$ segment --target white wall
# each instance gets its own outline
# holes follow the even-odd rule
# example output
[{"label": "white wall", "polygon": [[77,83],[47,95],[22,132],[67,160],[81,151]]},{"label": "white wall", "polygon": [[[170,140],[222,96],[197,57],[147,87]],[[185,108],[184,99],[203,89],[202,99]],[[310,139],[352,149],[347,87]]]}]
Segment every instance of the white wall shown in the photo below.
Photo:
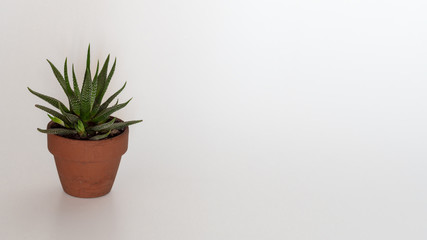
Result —
[{"label": "white wall", "polygon": [[[427,150],[426,146],[427,96],[427,1],[337,1],[274,1],[270,0],[222,1],[80,1],[44,1],[2,0],[0,4],[0,77],[2,83],[0,101],[2,111],[0,187],[0,239],[231,239],[356,239],[427,239]],[[32,105],[43,102],[27,92],[26,87],[65,99],[49,68],[46,58],[61,66],[65,57],[75,64],[81,81],[87,44],[91,42],[93,58],[105,58],[108,53],[119,59],[110,94],[127,81],[128,85],[119,98],[123,101],[133,97],[130,105],[117,114],[125,120],[144,118],[143,124],[132,126],[128,153],[124,156],[113,191],[107,197],[91,200],[74,199],[62,193],[52,157],[46,148],[46,137],[36,131],[36,127],[45,127],[48,117]]]}]

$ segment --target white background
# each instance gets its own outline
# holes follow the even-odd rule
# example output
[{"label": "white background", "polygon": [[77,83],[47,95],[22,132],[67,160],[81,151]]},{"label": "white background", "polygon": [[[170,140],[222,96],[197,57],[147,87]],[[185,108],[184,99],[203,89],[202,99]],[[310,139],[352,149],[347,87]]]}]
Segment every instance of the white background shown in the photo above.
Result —
[{"label": "white background", "polygon": [[[207,1],[184,0],[128,1],[44,1],[0,0],[1,156],[0,179],[0,239],[62,240],[75,239],[139,239],[180,240],[205,239],[220,240],[277,239],[308,240],[427,239],[427,14],[427,1],[332,0],[318,1],[225,0]],[[90,42],[92,47],[92,59],[104,60],[108,53],[118,58],[117,69],[108,93],[114,92],[127,80],[127,87],[119,97],[122,102],[133,96],[131,103],[116,115],[126,120],[144,119],[143,123],[131,127],[129,151],[124,155],[112,192],[104,197],[90,200],[71,197],[62,192],[53,159],[46,147],[46,136],[36,131],[36,127],[44,127],[48,121],[46,114],[33,106],[44,102],[28,92],[26,87],[66,100],[45,59],[49,59],[61,68],[65,57],[76,66],[78,77],[82,81],[86,48]]]}]

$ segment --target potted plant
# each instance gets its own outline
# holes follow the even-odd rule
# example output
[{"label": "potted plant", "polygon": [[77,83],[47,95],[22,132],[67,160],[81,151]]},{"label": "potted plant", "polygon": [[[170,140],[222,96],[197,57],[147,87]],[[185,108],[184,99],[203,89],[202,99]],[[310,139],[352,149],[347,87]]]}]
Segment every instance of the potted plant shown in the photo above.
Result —
[{"label": "potted plant", "polygon": [[44,100],[58,110],[53,109],[40,105],[34,105],[38,108],[46,112],[51,120],[48,124],[46,129],[37,129],[43,133],[47,133],[48,149],[54,156],[60,180],[64,191],[72,196],[86,198],[98,197],[109,193],[113,185],[122,155],[126,152],[128,145],[129,125],[143,121],[141,120],[129,121],[125,122],[110,115],[126,106],[130,100],[119,105],[118,100],[114,105],[110,106],[113,101],[125,87],[126,83],[116,92],[103,102],[103,98],[115,70],[116,64],[116,59],[108,72],[110,55],[109,54],[99,72],[99,60],[93,78],[90,69],[90,44],[87,53],[86,69],[81,91],[78,86],[73,64],[72,69],[73,89],[70,85],[68,73],[67,59],[65,59],[64,70],[64,75],[47,59],[54,74],[65,93],[68,99],[69,107],[65,106],[62,102],[52,97],[39,93],[28,88],[30,92]]}]

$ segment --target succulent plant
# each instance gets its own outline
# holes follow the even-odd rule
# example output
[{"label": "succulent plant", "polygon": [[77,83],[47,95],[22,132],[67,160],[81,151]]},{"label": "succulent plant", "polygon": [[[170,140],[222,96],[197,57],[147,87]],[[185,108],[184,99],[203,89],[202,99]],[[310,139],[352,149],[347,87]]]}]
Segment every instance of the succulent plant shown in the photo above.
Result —
[{"label": "succulent plant", "polygon": [[116,98],[125,87],[126,83],[116,92],[103,102],[102,101],[115,70],[116,64],[116,59],[109,72],[108,69],[110,54],[106,59],[100,71],[99,70],[99,60],[98,62],[95,74],[92,79],[90,67],[90,44],[87,53],[86,69],[81,91],[79,88],[74,70],[74,65],[72,65],[72,70],[73,88],[71,88],[68,73],[67,59],[65,59],[64,70],[64,75],[48,60],[47,60],[56,78],[67,96],[69,104],[69,109],[60,101],[52,97],[37,92],[28,88],[30,92],[44,100],[59,110],[59,112],[50,108],[36,104],[36,107],[48,113],[49,118],[59,126],[55,128],[43,129],[37,129],[42,133],[62,135],[65,136],[75,136],[79,139],[98,140],[113,136],[115,132],[123,130],[126,126],[137,123],[143,120],[138,120],[123,122],[111,117],[111,114],[121,109],[127,105],[131,99],[126,102],[119,104],[118,100],[114,105],[110,106],[111,102]]}]

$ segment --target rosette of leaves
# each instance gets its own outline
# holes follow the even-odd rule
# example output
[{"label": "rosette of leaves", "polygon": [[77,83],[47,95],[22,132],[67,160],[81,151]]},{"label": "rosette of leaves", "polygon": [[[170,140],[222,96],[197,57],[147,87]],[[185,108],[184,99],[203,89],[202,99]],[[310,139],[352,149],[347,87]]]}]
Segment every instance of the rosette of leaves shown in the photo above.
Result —
[{"label": "rosette of leaves", "polygon": [[55,76],[65,93],[68,99],[69,107],[68,107],[60,101],[52,97],[40,93],[28,88],[30,92],[44,100],[58,110],[55,110],[48,107],[36,104],[36,107],[48,113],[49,118],[54,122],[60,125],[60,127],[45,129],[38,129],[41,133],[54,134],[68,136],[78,136],[77,138],[81,139],[98,140],[106,138],[115,132],[123,130],[125,127],[143,121],[137,120],[124,122],[116,120],[116,118],[111,117],[111,114],[125,107],[131,100],[119,104],[117,99],[116,103],[110,106],[113,101],[125,87],[126,83],[116,92],[103,102],[103,98],[105,94],[115,70],[116,64],[116,59],[108,72],[110,55],[106,59],[100,71],[98,61],[95,74],[92,78],[90,67],[90,45],[87,53],[86,69],[82,86],[80,91],[77,81],[74,69],[74,65],[72,65],[72,73],[73,87],[70,86],[69,76],[68,72],[67,59],[65,59],[64,70],[63,74],[48,60],[47,60]]}]

